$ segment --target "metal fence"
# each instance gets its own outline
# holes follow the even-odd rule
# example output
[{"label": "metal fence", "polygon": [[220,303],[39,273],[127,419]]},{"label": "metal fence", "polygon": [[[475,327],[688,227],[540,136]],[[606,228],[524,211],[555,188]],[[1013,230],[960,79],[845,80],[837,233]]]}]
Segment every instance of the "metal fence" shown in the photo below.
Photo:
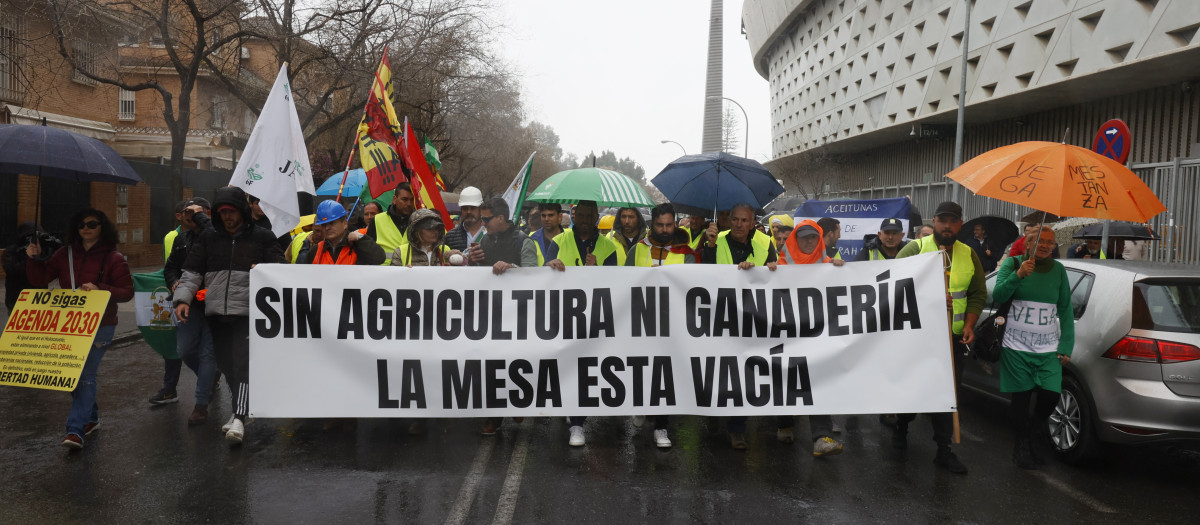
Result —
[{"label": "metal fence", "polygon": [[[1136,165],[1130,167],[1150,188],[1168,209],[1152,219],[1149,225],[1160,235],[1161,240],[1149,243],[1147,253],[1149,260],[1193,264],[1200,264],[1200,166],[1200,159],[1177,159],[1172,162]],[[860,199],[891,198],[909,196],[915,208],[923,213],[931,213],[940,202],[950,199],[952,190],[947,180],[937,182],[906,184],[826,193],[819,195],[818,199],[833,199],[837,198]],[[967,217],[990,215],[1008,218],[1015,222],[1035,209],[980,196],[960,189],[958,201]]]}]

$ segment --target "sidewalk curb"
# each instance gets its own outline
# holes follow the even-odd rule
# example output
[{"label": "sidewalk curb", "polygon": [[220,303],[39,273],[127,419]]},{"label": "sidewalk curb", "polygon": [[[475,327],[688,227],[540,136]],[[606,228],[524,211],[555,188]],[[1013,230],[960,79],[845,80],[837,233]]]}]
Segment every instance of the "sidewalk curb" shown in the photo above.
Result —
[{"label": "sidewalk curb", "polygon": [[139,329],[134,331],[126,332],[121,334],[117,334],[113,339],[111,344],[114,346],[132,343],[144,339]]}]

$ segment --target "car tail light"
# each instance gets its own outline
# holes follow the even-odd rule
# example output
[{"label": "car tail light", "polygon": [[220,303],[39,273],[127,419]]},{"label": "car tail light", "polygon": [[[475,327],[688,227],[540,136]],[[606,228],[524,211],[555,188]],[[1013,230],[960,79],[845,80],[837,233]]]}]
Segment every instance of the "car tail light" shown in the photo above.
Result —
[{"label": "car tail light", "polygon": [[1159,341],[1158,345],[1161,358],[1163,364],[1191,361],[1200,359],[1200,348],[1192,345],[1163,341]]},{"label": "car tail light", "polygon": [[1166,364],[1190,361],[1200,359],[1200,349],[1196,346],[1173,342],[1126,336],[1113,345],[1103,356],[1107,358],[1128,361],[1158,363]]}]

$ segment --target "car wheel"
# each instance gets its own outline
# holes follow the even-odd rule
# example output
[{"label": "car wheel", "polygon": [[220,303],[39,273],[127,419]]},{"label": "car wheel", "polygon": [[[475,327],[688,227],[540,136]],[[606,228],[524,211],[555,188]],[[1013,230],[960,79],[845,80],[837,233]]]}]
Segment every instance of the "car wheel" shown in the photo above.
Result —
[{"label": "car wheel", "polygon": [[1080,464],[1096,457],[1100,451],[1101,445],[1094,431],[1095,419],[1092,404],[1085,391],[1074,377],[1064,375],[1062,382],[1062,390],[1059,402],[1049,418],[1048,427],[1050,440],[1056,455],[1066,463]]}]

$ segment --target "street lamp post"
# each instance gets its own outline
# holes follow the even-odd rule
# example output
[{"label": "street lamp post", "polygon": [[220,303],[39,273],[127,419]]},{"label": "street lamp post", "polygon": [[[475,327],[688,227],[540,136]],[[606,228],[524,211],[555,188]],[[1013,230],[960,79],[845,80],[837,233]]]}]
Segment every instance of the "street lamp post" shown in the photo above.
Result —
[{"label": "street lamp post", "polygon": [[706,99],[723,99],[731,102],[735,104],[743,113],[744,119],[744,123],[746,127],[746,131],[745,158],[749,159],[748,152],[748,136],[749,132],[748,119],[748,115],[744,108],[736,101],[730,98],[722,96],[710,96]]},{"label": "street lamp post", "polygon": [[660,143],[664,144],[668,143],[672,143],[680,147],[683,152],[684,156],[686,156],[687,155],[686,150],[681,144],[675,141],[671,140],[661,140]]}]

